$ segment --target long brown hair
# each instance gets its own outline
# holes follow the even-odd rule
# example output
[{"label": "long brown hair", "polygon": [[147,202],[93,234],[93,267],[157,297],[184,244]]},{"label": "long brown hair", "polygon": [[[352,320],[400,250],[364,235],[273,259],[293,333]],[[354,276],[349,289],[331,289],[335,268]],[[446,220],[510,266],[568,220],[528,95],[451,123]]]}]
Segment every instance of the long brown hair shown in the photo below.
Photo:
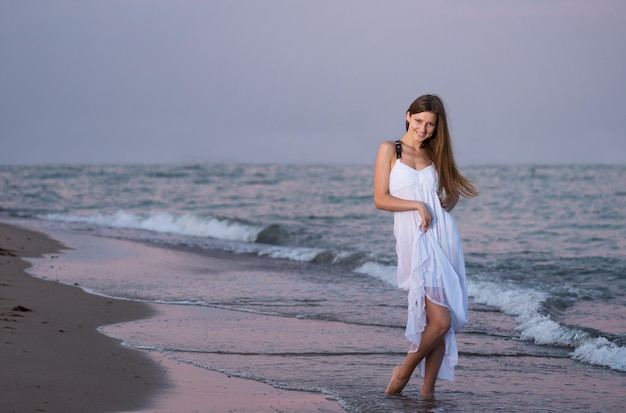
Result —
[{"label": "long brown hair", "polygon": [[[411,115],[422,112],[431,112],[437,115],[437,124],[431,137],[425,141],[423,145],[427,150],[439,174],[439,193],[445,192],[446,194],[457,193],[465,197],[472,197],[478,195],[478,192],[470,180],[460,174],[453,156],[451,140],[447,120],[445,107],[443,102],[437,95],[424,95],[417,98],[408,108],[407,112]],[[407,120],[406,125],[407,132],[409,124]]]}]

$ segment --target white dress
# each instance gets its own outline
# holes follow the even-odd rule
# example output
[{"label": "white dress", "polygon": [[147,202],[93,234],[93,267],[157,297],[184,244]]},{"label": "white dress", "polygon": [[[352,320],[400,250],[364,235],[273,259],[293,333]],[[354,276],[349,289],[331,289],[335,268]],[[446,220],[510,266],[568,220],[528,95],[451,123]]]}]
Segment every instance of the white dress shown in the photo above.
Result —
[{"label": "white dress", "polygon": [[[429,207],[433,220],[427,232],[421,230],[421,217],[417,211],[394,212],[394,230],[398,260],[397,273],[399,287],[408,290],[408,318],[405,335],[411,343],[409,352],[418,351],[422,333],[426,325],[425,297],[436,304],[444,306],[451,312],[451,328],[444,337],[445,343],[445,355],[437,378],[453,381],[454,377],[454,367],[459,359],[455,336],[455,332],[461,329],[467,322],[468,311],[465,266],[460,236],[452,216],[441,206],[438,194],[438,173],[433,164],[421,170],[417,170],[402,163],[398,158],[390,172],[389,193],[397,198],[422,201]],[[424,376],[424,360],[418,365],[420,376]]]}]

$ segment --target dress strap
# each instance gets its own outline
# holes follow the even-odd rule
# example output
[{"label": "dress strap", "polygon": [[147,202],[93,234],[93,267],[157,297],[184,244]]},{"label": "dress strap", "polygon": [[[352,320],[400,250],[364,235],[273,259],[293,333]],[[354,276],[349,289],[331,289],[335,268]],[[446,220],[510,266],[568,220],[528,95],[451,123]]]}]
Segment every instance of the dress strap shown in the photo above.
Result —
[{"label": "dress strap", "polygon": [[402,147],[400,139],[395,141],[396,151],[396,158],[399,159],[401,158],[402,151]]}]

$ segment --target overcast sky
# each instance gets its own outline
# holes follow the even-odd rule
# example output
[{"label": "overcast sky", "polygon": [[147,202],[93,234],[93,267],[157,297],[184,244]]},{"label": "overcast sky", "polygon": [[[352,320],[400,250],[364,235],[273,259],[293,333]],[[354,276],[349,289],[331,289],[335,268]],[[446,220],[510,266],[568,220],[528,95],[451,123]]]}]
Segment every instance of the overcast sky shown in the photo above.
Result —
[{"label": "overcast sky", "polygon": [[285,162],[372,164],[380,141],[399,138],[404,132],[404,114],[412,100],[423,93],[438,93],[447,104],[457,162],[462,165],[537,163],[626,163],[626,1],[618,0],[324,0],[88,1],[0,1],[0,164],[80,163]]}]

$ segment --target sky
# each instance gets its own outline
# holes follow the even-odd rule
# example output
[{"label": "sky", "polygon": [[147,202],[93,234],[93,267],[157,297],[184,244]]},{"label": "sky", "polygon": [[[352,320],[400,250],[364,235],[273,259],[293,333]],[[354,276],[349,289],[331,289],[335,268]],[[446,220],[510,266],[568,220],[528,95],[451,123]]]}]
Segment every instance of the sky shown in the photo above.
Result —
[{"label": "sky", "polygon": [[446,102],[455,157],[459,165],[507,164],[626,163],[626,1],[618,0],[233,0],[0,1],[0,164],[41,164],[182,163],[201,162],[373,164],[380,142],[402,137],[406,110],[414,98],[427,93],[438,94]]}]

